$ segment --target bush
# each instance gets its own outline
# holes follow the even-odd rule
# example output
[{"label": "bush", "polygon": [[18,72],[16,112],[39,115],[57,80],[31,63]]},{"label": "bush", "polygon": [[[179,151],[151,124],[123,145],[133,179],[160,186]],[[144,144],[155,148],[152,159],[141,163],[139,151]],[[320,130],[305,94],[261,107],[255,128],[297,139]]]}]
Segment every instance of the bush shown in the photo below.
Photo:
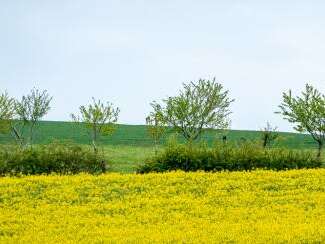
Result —
[{"label": "bush", "polygon": [[55,142],[48,145],[38,146],[38,147],[22,149],[14,146],[2,146],[0,149],[0,175],[10,174],[14,175],[21,174],[48,174],[52,173],[67,174],[75,174],[80,172],[97,173],[106,172],[106,164],[102,155],[92,153],[93,152],[73,143],[65,143]]},{"label": "bush", "polygon": [[150,159],[143,165],[138,168],[137,173],[160,172],[176,170],[193,171],[201,170],[208,171],[218,171],[223,170],[236,171],[251,170],[259,168],[279,170],[307,168],[316,168],[321,166],[321,162],[309,151],[303,151],[284,149],[276,149],[264,148],[254,143],[249,142],[238,145],[228,144],[220,144],[210,148],[201,145],[191,146],[173,143],[168,145],[163,152]]}]

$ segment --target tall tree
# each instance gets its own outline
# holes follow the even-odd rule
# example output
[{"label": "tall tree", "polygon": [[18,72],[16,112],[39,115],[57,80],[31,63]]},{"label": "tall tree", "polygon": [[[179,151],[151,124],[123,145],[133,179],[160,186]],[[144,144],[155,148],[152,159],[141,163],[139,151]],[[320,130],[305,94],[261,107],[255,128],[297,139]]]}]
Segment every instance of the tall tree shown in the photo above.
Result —
[{"label": "tall tree", "polygon": [[99,100],[95,100],[95,98],[92,98],[92,104],[85,105],[79,107],[79,114],[70,114],[74,122],[80,125],[85,126],[88,131],[91,138],[93,148],[95,153],[99,152],[98,151],[98,143],[99,137],[105,135],[109,135],[113,133],[116,127],[115,124],[117,121],[120,110],[118,107],[114,108],[113,104],[108,102],[104,103]]},{"label": "tall tree", "polygon": [[299,132],[308,132],[312,137],[318,144],[318,153],[317,155],[320,159],[325,140],[325,95],[320,93],[317,89],[312,86],[313,85],[306,84],[305,91],[302,92],[301,96],[293,97],[291,89],[288,93],[283,93],[283,103],[278,107],[282,110],[279,113],[283,115],[286,120],[295,124],[294,129]]},{"label": "tall tree", "polygon": [[200,79],[197,83],[191,82],[188,84],[183,84],[183,88],[180,92],[178,96],[170,97],[163,100],[163,105],[157,106],[154,107],[154,113],[161,113],[168,126],[173,127],[178,132],[183,135],[186,140],[191,143],[199,137],[205,128],[223,129],[228,127],[230,122],[228,118],[231,113],[230,106],[234,100],[229,98],[229,90],[224,90],[222,85],[216,82],[215,78],[211,80]]}]

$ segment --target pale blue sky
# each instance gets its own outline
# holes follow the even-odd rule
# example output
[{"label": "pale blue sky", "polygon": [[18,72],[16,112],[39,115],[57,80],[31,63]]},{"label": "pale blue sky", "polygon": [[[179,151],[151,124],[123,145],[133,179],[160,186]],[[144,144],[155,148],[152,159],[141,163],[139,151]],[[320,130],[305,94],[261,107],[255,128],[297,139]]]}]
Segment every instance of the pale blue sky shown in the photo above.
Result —
[{"label": "pale blue sky", "polygon": [[119,123],[143,124],[146,115],[150,109],[149,103],[169,95],[175,95],[183,82],[214,77],[230,90],[232,98],[237,99],[232,107],[232,129],[260,129],[268,120],[282,130],[290,130],[290,125],[279,116],[274,114],[281,100],[281,93],[290,88],[297,92],[301,90],[308,81],[325,93],[325,1],[305,1],[294,0],[278,1],[192,0],[115,0],[87,0],[0,0],[0,91],[7,90],[11,95],[18,97],[27,92],[34,86],[47,90],[54,96],[53,109],[45,119],[52,120],[69,120],[69,113],[77,111],[79,105],[88,103],[92,96],[110,101],[121,108]]}]

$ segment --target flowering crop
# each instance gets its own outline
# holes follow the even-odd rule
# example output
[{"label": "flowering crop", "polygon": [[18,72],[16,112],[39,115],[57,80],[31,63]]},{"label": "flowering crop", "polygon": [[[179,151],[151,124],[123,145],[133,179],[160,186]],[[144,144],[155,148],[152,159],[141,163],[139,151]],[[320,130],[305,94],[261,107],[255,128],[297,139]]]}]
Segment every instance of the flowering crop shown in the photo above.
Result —
[{"label": "flowering crop", "polygon": [[159,174],[136,175],[108,174],[96,176],[84,174],[72,176],[38,176],[8,177],[0,178],[0,243],[118,243],[122,242],[133,243],[151,242],[164,243],[223,243],[227,242],[258,243],[325,243],[325,169],[317,170],[296,170],[277,172],[269,171],[206,173],[201,172],[193,173],[176,172]]}]

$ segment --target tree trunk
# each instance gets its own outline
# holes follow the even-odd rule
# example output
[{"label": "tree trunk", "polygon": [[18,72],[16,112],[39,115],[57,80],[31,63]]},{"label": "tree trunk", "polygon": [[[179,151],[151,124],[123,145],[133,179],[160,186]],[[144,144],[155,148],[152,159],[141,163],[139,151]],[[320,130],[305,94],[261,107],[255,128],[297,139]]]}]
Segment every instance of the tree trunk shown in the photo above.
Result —
[{"label": "tree trunk", "polygon": [[266,148],[268,144],[269,139],[268,135],[264,135],[263,140],[263,148]]},{"label": "tree trunk", "polygon": [[33,132],[34,134],[33,129],[33,125],[31,125],[30,130],[30,145],[32,148],[33,140]]},{"label": "tree trunk", "polygon": [[94,139],[92,143],[93,145],[93,149],[95,154],[97,154],[98,151],[95,140]]},{"label": "tree trunk", "polygon": [[155,147],[154,151],[155,149],[155,156],[157,156],[158,152],[158,140],[159,139],[155,138],[154,142],[155,146],[154,144]]},{"label": "tree trunk", "polygon": [[96,141],[97,143],[97,133],[96,128],[94,128],[93,133],[93,140],[92,142],[93,146],[94,152],[96,155],[98,151]]},{"label": "tree trunk", "polygon": [[318,151],[317,156],[320,160],[322,155],[323,142],[318,142]]},{"label": "tree trunk", "polygon": [[23,147],[23,143],[24,145],[22,135],[18,131],[14,125],[12,125],[11,128],[13,132],[14,136],[14,137],[16,141],[19,145],[21,147]]}]

